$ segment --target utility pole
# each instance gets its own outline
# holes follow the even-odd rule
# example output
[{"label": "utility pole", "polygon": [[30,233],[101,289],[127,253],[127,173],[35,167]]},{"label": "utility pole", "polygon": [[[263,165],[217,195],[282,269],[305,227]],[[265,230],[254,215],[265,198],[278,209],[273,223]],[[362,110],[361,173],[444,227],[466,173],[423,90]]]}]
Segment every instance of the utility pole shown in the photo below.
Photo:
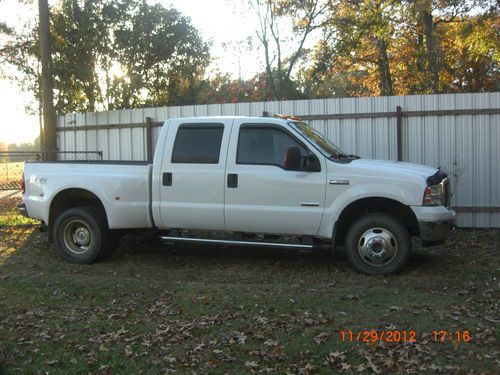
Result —
[{"label": "utility pole", "polygon": [[39,19],[40,41],[42,73],[41,81],[42,87],[42,98],[43,116],[44,130],[43,139],[44,148],[43,152],[45,160],[53,160],[57,159],[56,154],[57,143],[56,138],[56,122],[55,111],[53,101],[53,90],[52,77],[51,60],[50,37],[48,0],[39,0]]}]

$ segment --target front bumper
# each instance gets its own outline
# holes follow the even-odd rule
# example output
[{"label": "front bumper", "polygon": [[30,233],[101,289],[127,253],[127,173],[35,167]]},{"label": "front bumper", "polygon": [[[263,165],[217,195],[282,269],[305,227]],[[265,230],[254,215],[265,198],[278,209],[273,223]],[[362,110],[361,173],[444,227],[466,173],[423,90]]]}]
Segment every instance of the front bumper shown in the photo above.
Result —
[{"label": "front bumper", "polygon": [[426,221],[418,221],[419,228],[422,245],[424,247],[432,246],[437,245],[445,241],[454,227],[454,221],[440,221],[436,222]]},{"label": "front bumper", "polygon": [[26,205],[23,203],[19,203],[17,207],[18,212],[23,216],[27,217],[28,218],[30,217],[26,208]]},{"label": "front bumper", "polygon": [[416,215],[419,229],[420,238],[422,242],[422,246],[432,246],[443,242],[447,239],[455,224],[456,213],[452,210],[442,206],[438,206],[436,207],[412,207],[412,208]]}]

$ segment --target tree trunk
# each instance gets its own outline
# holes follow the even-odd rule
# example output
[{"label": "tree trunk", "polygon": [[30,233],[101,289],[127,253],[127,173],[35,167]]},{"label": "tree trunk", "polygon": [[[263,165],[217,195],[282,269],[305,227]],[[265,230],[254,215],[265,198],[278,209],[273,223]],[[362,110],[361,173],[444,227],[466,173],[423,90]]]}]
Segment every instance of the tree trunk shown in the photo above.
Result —
[{"label": "tree trunk", "polygon": [[40,39],[41,61],[41,81],[42,93],[43,115],[44,128],[43,143],[45,147],[44,152],[44,159],[49,160],[57,160],[56,152],[57,148],[56,123],[56,118],[53,100],[53,90],[51,52],[50,29],[50,15],[47,0],[39,0],[39,27]]},{"label": "tree trunk", "polygon": [[433,93],[439,93],[439,61],[438,50],[435,35],[435,30],[433,16],[429,11],[425,10],[422,15],[423,21],[424,31],[426,42],[428,68],[431,75],[432,89]]},{"label": "tree trunk", "polygon": [[377,65],[378,63],[379,81],[379,87],[381,96],[390,96],[394,95],[392,80],[390,70],[388,57],[387,50],[387,44],[385,40],[381,39],[376,39],[376,46],[378,54]]},{"label": "tree trunk", "polygon": [[84,86],[84,91],[88,101],[87,111],[91,112],[95,111],[95,103],[96,101],[94,89],[95,89],[94,84],[93,82],[88,83],[90,84]]},{"label": "tree trunk", "polygon": [[266,68],[266,76],[268,84],[268,86],[272,93],[274,101],[275,100],[277,99],[277,93],[273,76],[272,71],[271,64],[269,56],[269,46],[267,40],[263,39],[261,41],[264,47],[265,58]]}]

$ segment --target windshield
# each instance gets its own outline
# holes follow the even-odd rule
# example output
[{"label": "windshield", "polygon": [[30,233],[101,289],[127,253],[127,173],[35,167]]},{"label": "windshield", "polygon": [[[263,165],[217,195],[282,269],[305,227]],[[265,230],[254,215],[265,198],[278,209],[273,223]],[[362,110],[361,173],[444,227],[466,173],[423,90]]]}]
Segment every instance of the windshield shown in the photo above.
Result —
[{"label": "windshield", "polygon": [[322,134],[318,131],[309,125],[303,122],[297,122],[289,122],[289,125],[300,132],[304,136],[312,142],[316,147],[320,149],[325,156],[329,158],[333,158],[337,159],[346,156],[344,152],[336,145],[329,140]]}]

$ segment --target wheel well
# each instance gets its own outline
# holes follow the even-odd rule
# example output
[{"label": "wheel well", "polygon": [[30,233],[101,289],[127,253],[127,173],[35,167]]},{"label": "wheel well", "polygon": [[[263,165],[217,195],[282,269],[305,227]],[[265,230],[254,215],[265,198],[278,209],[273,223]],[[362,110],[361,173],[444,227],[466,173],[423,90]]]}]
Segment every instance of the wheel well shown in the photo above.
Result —
[{"label": "wheel well", "polygon": [[91,206],[100,210],[103,214],[106,221],[107,222],[106,212],[100,199],[93,193],[87,190],[78,188],[73,188],[71,189],[67,189],[60,192],[52,199],[49,212],[48,233],[49,241],[52,241],[52,229],[55,221],[62,212],[70,208],[85,206]]},{"label": "wheel well", "polygon": [[402,222],[402,223],[408,230],[411,235],[418,235],[418,226],[417,219],[411,208],[395,200],[381,197],[373,197],[369,198],[364,198],[351,203],[342,211],[335,225],[334,233],[335,239],[335,245],[341,245],[343,244],[348,230],[355,220],[364,215],[371,213],[385,213],[393,216]]}]

